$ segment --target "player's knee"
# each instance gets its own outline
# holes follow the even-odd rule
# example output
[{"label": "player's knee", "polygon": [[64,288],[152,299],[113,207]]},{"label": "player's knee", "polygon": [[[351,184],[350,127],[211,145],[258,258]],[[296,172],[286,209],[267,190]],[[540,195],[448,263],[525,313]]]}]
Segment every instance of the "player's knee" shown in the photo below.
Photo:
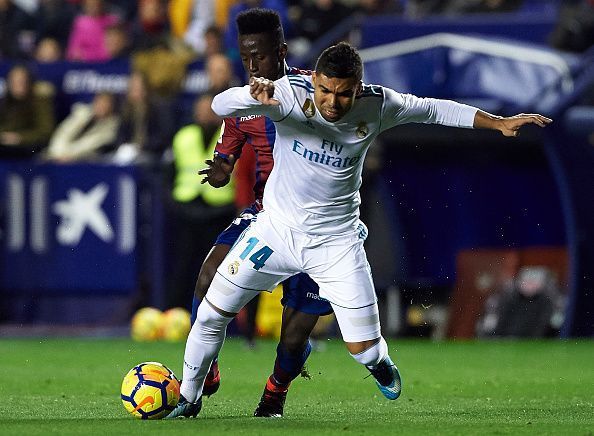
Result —
[{"label": "player's knee", "polygon": [[380,337],[379,341],[378,341],[369,347],[357,353],[352,353],[351,351],[351,356],[359,363],[366,366],[371,366],[376,365],[380,362],[385,359],[388,354],[388,348],[386,343],[383,337]]},{"label": "player's knee", "polygon": [[214,338],[219,336],[223,331],[223,335],[227,326],[233,318],[222,314],[220,309],[218,310],[206,301],[198,307],[196,321],[192,328],[192,332],[201,336],[203,340],[210,337]]},{"label": "player's knee", "polygon": [[310,336],[314,328],[319,317],[318,316],[304,313],[287,306],[284,311],[283,315],[281,332],[280,345],[291,354],[301,353],[306,348]]}]

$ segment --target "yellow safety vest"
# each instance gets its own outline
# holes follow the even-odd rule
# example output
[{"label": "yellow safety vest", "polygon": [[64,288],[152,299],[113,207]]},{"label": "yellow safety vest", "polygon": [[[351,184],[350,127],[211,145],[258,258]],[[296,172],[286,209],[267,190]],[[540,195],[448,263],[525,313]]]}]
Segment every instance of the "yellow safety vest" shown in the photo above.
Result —
[{"label": "yellow safety vest", "polygon": [[173,191],[173,198],[179,202],[189,202],[200,196],[205,203],[212,206],[222,206],[234,202],[235,192],[233,181],[221,188],[214,188],[207,183],[201,184],[203,176],[198,174],[199,170],[206,167],[204,161],[213,157],[216,144],[220,133],[220,129],[215,132],[208,148],[205,147],[203,131],[201,127],[193,124],[180,129],[173,139],[173,150],[176,173]]}]

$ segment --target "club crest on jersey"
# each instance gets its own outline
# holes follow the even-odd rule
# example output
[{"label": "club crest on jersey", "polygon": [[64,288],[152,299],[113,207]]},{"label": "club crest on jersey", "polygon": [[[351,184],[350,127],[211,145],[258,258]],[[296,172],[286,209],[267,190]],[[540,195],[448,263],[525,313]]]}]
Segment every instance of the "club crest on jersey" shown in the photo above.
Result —
[{"label": "club crest on jersey", "polygon": [[356,136],[360,139],[362,139],[366,137],[369,133],[369,129],[366,123],[364,122],[360,122],[357,128],[356,132]]},{"label": "club crest on jersey", "polygon": [[315,106],[312,100],[308,98],[307,98],[304,103],[302,107],[302,110],[306,118],[310,118],[314,116],[315,114]]},{"label": "club crest on jersey", "polygon": [[239,263],[238,261],[235,261],[230,264],[229,263],[228,270],[229,274],[234,275],[238,273],[240,264]]}]

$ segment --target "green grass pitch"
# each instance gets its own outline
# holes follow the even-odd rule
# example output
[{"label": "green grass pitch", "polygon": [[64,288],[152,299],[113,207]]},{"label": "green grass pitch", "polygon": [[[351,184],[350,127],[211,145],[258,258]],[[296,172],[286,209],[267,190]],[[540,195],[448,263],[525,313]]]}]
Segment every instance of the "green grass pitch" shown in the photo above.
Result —
[{"label": "green grass pitch", "polygon": [[221,356],[222,386],[217,394],[206,400],[201,415],[196,420],[144,421],[133,419],[124,409],[119,398],[121,379],[132,366],[143,361],[154,360],[167,364],[180,378],[184,344],[136,343],[123,339],[0,339],[0,435],[118,435],[151,434],[298,435],[356,434],[361,435],[486,435],[548,434],[553,435],[594,435],[594,341],[548,341],[434,342],[418,340],[390,340],[391,354],[403,375],[403,395],[395,402],[384,400],[365,370],[352,360],[340,340],[327,341],[326,351],[312,353],[308,363],[311,380],[299,379],[292,384],[283,419],[264,419],[251,417],[273,363],[276,342],[261,341],[256,351],[247,351],[239,339],[228,339]]}]

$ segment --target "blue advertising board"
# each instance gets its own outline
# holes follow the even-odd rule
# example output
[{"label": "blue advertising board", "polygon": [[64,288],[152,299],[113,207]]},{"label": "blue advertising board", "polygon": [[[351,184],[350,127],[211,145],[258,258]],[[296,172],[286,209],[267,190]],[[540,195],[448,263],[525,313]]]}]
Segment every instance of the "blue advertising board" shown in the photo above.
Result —
[{"label": "blue advertising board", "polygon": [[129,293],[137,288],[137,177],[135,168],[103,165],[63,165],[2,162],[0,166],[1,218],[0,287],[5,293],[36,292],[44,294],[78,294]]}]

